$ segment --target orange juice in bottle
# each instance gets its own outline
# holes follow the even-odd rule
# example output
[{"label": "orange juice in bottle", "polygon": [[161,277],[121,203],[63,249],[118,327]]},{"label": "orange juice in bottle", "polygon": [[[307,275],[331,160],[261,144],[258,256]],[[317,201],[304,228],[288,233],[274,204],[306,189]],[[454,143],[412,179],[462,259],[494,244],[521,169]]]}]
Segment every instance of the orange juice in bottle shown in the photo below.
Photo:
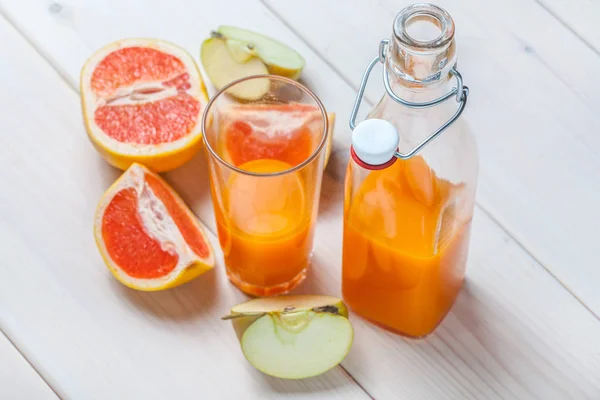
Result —
[{"label": "orange juice in bottle", "polygon": [[[209,104],[204,120],[205,145],[208,151],[211,189],[219,240],[223,254],[228,277],[242,291],[255,296],[269,296],[288,292],[304,280],[310,261],[324,159],[324,148],[328,125],[325,111],[319,100],[306,88],[289,79],[273,76],[259,76],[247,78],[223,89]],[[254,101],[240,100],[239,93],[247,93],[247,88],[267,86],[268,91]],[[244,92],[236,86],[248,84]]]},{"label": "orange juice in bottle", "polygon": [[[353,128],[351,154],[345,184],[342,286],[344,299],[353,311],[373,322],[395,332],[412,337],[423,337],[432,332],[450,310],[464,281],[477,176],[478,164],[475,142],[464,120],[459,117],[465,106],[468,92],[455,68],[456,50],[453,38],[454,24],[448,12],[433,5],[417,4],[402,10],[394,22],[394,33],[391,41],[383,41],[379,60],[385,63],[386,94],[364,121]],[[352,116],[353,126],[360,96]],[[376,64],[375,59],[368,71]]]}]

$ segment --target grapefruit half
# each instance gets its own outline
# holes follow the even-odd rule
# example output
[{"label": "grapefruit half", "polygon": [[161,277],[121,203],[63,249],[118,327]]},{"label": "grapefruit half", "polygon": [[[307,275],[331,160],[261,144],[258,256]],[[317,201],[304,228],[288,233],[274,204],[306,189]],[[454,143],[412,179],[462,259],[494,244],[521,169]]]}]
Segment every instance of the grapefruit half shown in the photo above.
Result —
[{"label": "grapefruit half", "polygon": [[189,281],[214,267],[213,251],[205,235],[203,227],[183,201],[163,179],[142,165],[133,164],[106,192],[100,201],[95,215],[94,232],[97,245],[106,264],[117,280],[129,287],[140,290],[153,291],[174,287]]},{"label": "grapefruit half", "polygon": [[196,63],[186,51],[170,43],[152,39],[125,39],[110,44],[94,53],[82,69],[80,85],[83,115],[88,134],[95,147],[109,163],[121,169],[126,169],[134,162],[143,163],[157,172],[170,170],[179,166],[191,159],[201,146],[201,119],[203,109],[207,102],[207,94]]}]

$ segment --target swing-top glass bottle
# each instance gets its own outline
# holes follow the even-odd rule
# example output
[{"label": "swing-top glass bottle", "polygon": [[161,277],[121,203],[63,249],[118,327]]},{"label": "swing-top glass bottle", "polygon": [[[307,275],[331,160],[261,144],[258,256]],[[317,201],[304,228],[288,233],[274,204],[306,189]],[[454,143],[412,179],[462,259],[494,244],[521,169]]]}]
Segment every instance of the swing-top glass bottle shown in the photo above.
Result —
[{"label": "swing-top glass bottle", "polygon": [[[343,297],[352,310],[370,321],[401,334],[412,337],[423,337],[432,332],[448,313],[464,280],[478,172],[478,160],[475,140],[461,115],[469,92],[456,68],[457,55],[452,17],[443,9],[429,4],[416,4],[403,9],[394,20],[392,39],[382,41],[379,57],[373,60],[365,74],[351,119],[352,145],[345,186],[343,264]],[[355,126],[356,115],[370,71],[379,62],[383,63],[386,92],[381,100],[369,113],[366,120]]]}]

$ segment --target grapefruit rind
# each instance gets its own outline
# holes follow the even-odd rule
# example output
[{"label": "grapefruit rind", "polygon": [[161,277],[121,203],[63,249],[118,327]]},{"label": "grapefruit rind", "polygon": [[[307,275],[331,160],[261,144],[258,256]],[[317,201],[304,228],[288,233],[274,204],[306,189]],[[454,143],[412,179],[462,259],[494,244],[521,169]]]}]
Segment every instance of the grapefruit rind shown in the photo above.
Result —
[{"label": "grapefruit rind", "polygon": [[327,166],[332,152],[333,146],[333,139],[334,127],[336,118],[336,114],[332,112],[327,113],[328,124],[327,140],[325,146],[324,168]]},{"label": "grapefruit rind", "polygon": [[[97,207],[94,223],[94,234],[97,246],[105,263],[115,278],[124,285],[136,290],[147,291],[156,291],[176,287],[193,279],[214,267],[214,256],[204,228],[180,197],[176,194],[164,180],[144,166],[134,163],[103,195]],[[116,194],[127,188],[133,188],[139,196],[142,188],[152,196],[159,208],[163,209],[163,220],[153,222],[164,224],[160,233],[145,224],[149,235],[162,243],[168,241],[169,246],[175,246],[176,251],[179,258],[177,264],[173,270],[164,276],[158,278],[148,279],[134,278],[125,273],[111,257],[104,241],[102,231],[104,212]],[[166,207],[159,198],[154,195],[151,188],[145,187],[145,175],[151,175],[160,180],[163,185],[170,190],[179,207],[184,210],[197,229],[201,232],[204,238],[209,252],[208,256],[203,258],[193,252],[190,246],[184,239],[176,224],[166,211]],[[151,218],[151,216],[145,215],[140,219]]]},{"label": "grapefruit rind", "polygon": [[[190,160],[201,148],[201,127],[202,111],[208,101],[208,95],[198,67],[196,63],[188,52],[178,46],[161,40],[138,38],[120,40],[109,44],[96,52],[88,60],[82,68],[80,79],[80,88],[84,123],[89,137],[94,146],[108,163],[120,169],[125,170],[134,163],[141,163],[158,172],[168,171],[178,167]],[[198,114],[194,129],[185,136],[177,140],[167,143],[147,145],[120,142],[106,135],[93,118],[100,97],[95,94],[91,87],[91,77],[98,64],[109,54],[119,49],[136,46],[152,48],[175,56],[181,60],[190,76],[189,82],[192,87],[186,92],[201,102],[202,109]]]}]

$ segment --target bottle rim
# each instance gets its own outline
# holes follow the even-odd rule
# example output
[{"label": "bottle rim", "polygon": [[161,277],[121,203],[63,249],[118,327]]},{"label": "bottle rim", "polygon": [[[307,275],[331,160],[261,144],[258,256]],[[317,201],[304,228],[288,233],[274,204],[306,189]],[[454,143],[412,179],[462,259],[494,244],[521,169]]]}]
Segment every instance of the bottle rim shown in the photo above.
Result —
[{"label": "bottle rim", "polygon": [[[400,11],[394,20],[393,27],[394,36],[402,45],[415,51],[423,51],[443,48],[448,46],[452,41],[454,37],[455,27],[453,19],[447,11],[435,5],[427,3],[418,3],[409,6]],[[438,27],[440,32],[437,37],[427,40],[421,40],[410,35],[409,28],[415,23],[425,21]]]}]

